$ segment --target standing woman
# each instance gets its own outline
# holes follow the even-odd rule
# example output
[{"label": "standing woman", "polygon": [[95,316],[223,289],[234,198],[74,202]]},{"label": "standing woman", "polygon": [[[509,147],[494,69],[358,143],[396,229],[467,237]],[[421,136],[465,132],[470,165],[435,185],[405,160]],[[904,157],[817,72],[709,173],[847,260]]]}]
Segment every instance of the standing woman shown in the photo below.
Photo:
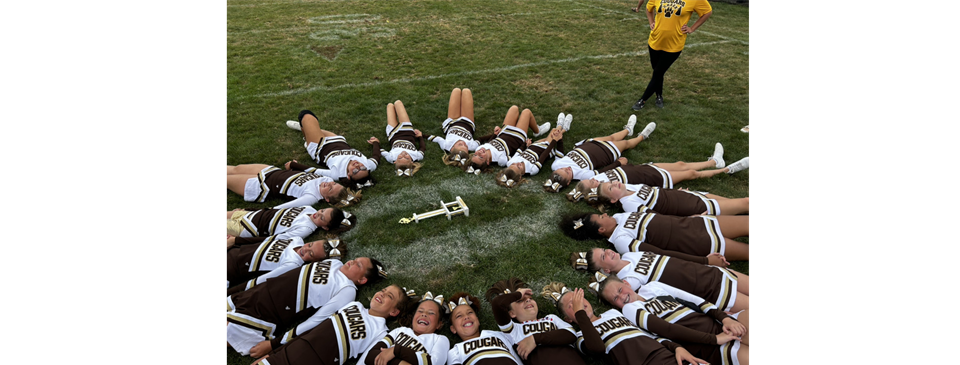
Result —
[{"label": "standing woman", "polygon": [[[387,120],[386,133],[390,147],[389,151],[381,150],[379,154],[389,162],[395,165],[398,176],[413,176],[421,167],[421,163],[415,162],[424,160],[424,140],[421,131],[414,129],[409,117],[401,101],[399,100],[387,105]],[[377,137],[372,137],[367,141],[371,144],[379,143]]]},{"label": "standing woman", "polygon": [[[648,47],[651,64],[653,71],[651,78],[644,92],[640,98],[633,106],[633,110],[641,110],[644,106],[646,100],[656,93],[656,106],[663,108],[663,82],[665,73],[683,50],[687,36],[697,30],[712,14],[712,8],[707,0],[666,1],[662,0],[649,0],[646,9],[646,13],[651,31],[648,40]],[[691,26],[686,25],[694,11],[699,15],[699,19]]]},{"label": "standing woman", "polygon": [[449,102],[447,119],[443,121],[442,126],[444,137],[429,135],[426,139],[439,145],[444,152],[443,163],[450,166],[461,167],[467,160],[470,152],[475,151],[479,144],[474,138],[475,129],[474,118],[474,104],[471,89],[454,88],[451,93]]},{"label": "standing woman", "polygon": [[321,129],[318,119],[315,114],[308,110],[303,110],[299,113],[298,121],[286,121],[288,128],[302,131],[305,139],[304,145],[308,153],[316,163],[326,165],[329,169],[318,169],[313,172],[319,175],[331,177],[351,186],[355,183],[357,188],[373,185],[371,173],[378,167],[380,159],[380,143],[371,143],[373,154],[377,158],[368,158],[359,151],[348,145],[344,137],[329,131]]},{"label": "standing woman", "polygon": [[525,287],[525,283],[517,278],[499,281],[486,291],[486,298],[491,304],[495,319],[500,328],[516,345],[516,351],[526,364],[585,364],[572,346],[577,340],[576,332],[571,325],[552,313],[538,319],[538,304],[533,298],[533,291]]}]

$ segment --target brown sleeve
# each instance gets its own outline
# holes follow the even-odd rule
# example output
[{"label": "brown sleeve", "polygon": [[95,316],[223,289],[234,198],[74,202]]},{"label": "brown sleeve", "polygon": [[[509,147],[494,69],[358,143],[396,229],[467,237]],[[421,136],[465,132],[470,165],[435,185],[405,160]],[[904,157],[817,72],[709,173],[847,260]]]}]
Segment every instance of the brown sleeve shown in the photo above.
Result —
[{"label": "brown sleeve", "polygon": [[366,365],[375,365],[375,361],[378,354],[379,355],[382,349],[386,348],[387,346],[384,342],[378,341],[374,346],[367,351],[366,357],[364,363]]},{"label": "brown sleeve", "polygon": [[716,308],[714,308],[704,313],[712,317],[719,322],[722,323],[723,319],[728,318],[730,318],[736,321],[737,320],[728,315],[724,312]]},{"label": "brown sleeve", "polygon": [[493,139],[498,135],[494,133],[493,133],[479,137],[474,138],[479,144],[483,144]]},{"label": "brown sleeve", "polygon": [[291,161],[290,165],[290,169],[292,170],[301,171],[305,171],[311,167],[306,165],[296,162]]},{"label": "brown sleeve", "polygon": [[559,153],[565,155],[564,147],[563,143],[563,139],[561,138],[562,139],[558,140],[555,148]]},{"label": "brown sleeve", "polygon": [[683,347],[678,344],[668,340],[659,343],[672,352],[675,353],[677,348]]},{"label": "brown sleeve", "polygon": [[419,146],[419,151],[423,152],[424,150],[425,152],[425,141],[423,136],[421,132],[421,136],[419,138],[418,136]]},{"label": "brown sleeve", "polygon": [[381,148],[379,142],[376,142],[372,143],[372,153],[374,157],[375,155],[375,161],[378,167],[380,165],[381,161],[381,156],[380,152]]},{"label": "brown sleeve", "polygon": [[[417,355],[418,352],[406,347],[402,346],[395,346],[394,354],[395,358],[388,362],[388,365],[399,365],[401,361],[405,361],[411,364],[416,364],[420,361]],[[429,353],[424,352],[427,356],[428,362],[432,363]]]},{"label": "brown sleeve", "polygon": [[601,339],[599,331],[593,326],[589,318],[584,310],[580,310],[575,315],[578,323],[585,324],[580,326],[584,341],[583,345],[586,350],[592,353],[605,354],[605,346],[603,340]]},{"label": "brown sleeve", "polygon": [[576,342],[576,335],[569,330],[561,329],[557,329],[546,332],[534,334],[534,340],[538,345],[559,346],[572,344]]},{"label": "brown sleeve", "polygon": [[546,160],[552,155],[552,151],[555,146],[556,146],[557,142],[556,140],[552,140],[545,150],[540,154],[539,158],[539,162],[541,165],[545,164]]},{"label": "brown sleeve", "polygon": [[647,330],[656,334],[661,337],[680,341],[707,344],[716,344],[717,340],[715,335],[695,330],[679,325],[670,323],[654,315],[650,315],[647,322],[648,326]]},{"label": "brown sleeve", "polygon": [[259,244],[263,242],[267,237],[235,237],[235,242],[233,247],[251,244]]},{"label": "brown sleeve", "polygon": [[229,288],[227,292],[227,296],[230,296],[244,291],[247,283],[246,281],[239,284],[233,286]]},{"label": "brown sleeve", "polygon": [[495,319],[498,325],[503,326],[509,324],[512,320],[509,315],[508,311],[503,308],[509,308],[509,304],[517,301],[522,298],[522,292],[514,292],[512,293],[499,295],[491,301],[491,305]]},{"label": "brown sleeve", "polygon": [[621,166],[621,163],[618,161],[614,161],[614,162],[600,169],[596,170],[598,173],[602,173],[607,171]]}]

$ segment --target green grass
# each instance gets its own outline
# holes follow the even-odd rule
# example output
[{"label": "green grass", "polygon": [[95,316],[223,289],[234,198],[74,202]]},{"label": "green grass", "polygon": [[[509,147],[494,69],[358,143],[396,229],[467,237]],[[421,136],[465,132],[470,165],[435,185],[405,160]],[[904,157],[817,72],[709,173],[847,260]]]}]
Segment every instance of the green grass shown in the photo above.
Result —
[{"label": "green grass", "polygon": [[[473,90],[478,133],[485,134],[500,123],[511,104],[532,110],[540,123],[554,122],[559,111],[575,115],[567,142],[617,132],[631,114],[638,114],[638,128],[653,120],[659,124],[652,137],[624,155],[633,162],[701,161],[711,154],[716,141],[724,144],[728,164],[749,154],[749,139],[738,130],[748,123],[748,7],[713,2],[714,14],[699,31],[688,37],[686,50],[665,76],[665,109],[650,105],[638,113],[629,108],[642,92],[650,76],[645,16],[629,12],[635,1],[277,1],[228,1],[227,164],[262,163],[280,165],[292,159],[314,166],[302,145],[302,135],[283,125],[302,109],[315,111],[323,128],[344,135],[350,144],[368,154],[367,137],[376,136],[384,141],[385,104],[402,99],[415,127],[427,134],[439,134],[451,89],[458,87]],[[392,166],[385,162],[374,174],[380,184],[364,192],[363,203],[347,209],[360,217],[358,227],[342,236],[353,257],[372,256],[384,262],[392,275],[388,283],[446,295],[463,290],[479,297],[493,282],[513,276],[524,279],[537,291],[550,281],[561,281],[572,287],[585,287],[588,275],[572,270],[567,261],[568,253],[606,244],[602,242],[578,242],[565,237],[556,226],[562,213],[591,210],[587,205],[568,203],[561,195],[544,193],[539,189],[547,174],[542,172],[512,191],[493,184],[493,174],[472,177],[440,163],[441,150],[430,142],[423,169],[410,180],[394,176]],[[749,196],[749,171],[682,183],[678,186],[730,197]],[[470,217],[434,218],[418,224],[398,225],[399,218],[439,208],[440,201],[451,200],[460,195],[470,207]],[[281,203],[252,204],[227,191],[227,207],[267,207]],[[497,329],[486,301],[480,314],[484,329]],[[228,350],[227,364],[248,364],[254,360]],[[555,313],[554,306],[540,298],[541,315]],[[363,302],[378,288],[368,287],[361,290],[357,299]],[[749,274],[748,262],[734,262],[733,268]],[[598,311],[608,308],[591,298]],[[452,343],[460,342],[444,328]]]}]

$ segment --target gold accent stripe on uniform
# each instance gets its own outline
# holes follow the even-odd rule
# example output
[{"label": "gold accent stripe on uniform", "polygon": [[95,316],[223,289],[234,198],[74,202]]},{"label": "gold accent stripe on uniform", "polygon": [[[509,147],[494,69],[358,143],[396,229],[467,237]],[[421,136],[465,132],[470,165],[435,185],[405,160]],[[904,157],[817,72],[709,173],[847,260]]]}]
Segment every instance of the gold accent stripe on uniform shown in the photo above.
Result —
[{"label": "gold accent stripe on uniform", "polygon": [[625,183],[627,182],[627,177],[626,173],[623,169],[622,167],[619,167],[613,170],[616,175],[618,180],[617,181]]},{"label": "gold accent stripe on uniform", "polygon": [[310,284],[311,279],[310,274],[316,262],[311,264],[302,266],[300,276],[298,283],[297,313],[303,310],[307,307],[308,299],[308,291]]},{"label": "gold accent stripe on uniform", "polygon": [[718,221],[715,216],[702,216],[706,220],[707,234],[709,235],[711,242],[711,253],[722,253],[720,249],[721,246],[720,243],[725,241],[720,231],[719,225]]},{"label": "gold accent stripe on uniform", "polygon": [[635,239],[628,245],[630,252],[640,252],[639,247],[643,242],[638,239]]},{"label": "gold accent stripe on uniform", "polygon": [[649,207],[652,211],[653,210],[658,201],[660,189],[661,188],[649,185],[647,185],[651,188],[651,192],[648,198],[648,209]]},{"label": "gold accent stripe on uniform", "polygon": [[669,323],[674,323],[681,318],[693,312],[693,310],[688,308],[684,306],[680,306],[675,310],[671,312],[666,316],[662,318]]},{"label": "gold accent stripe on uniform", "polygon": [[431,357],[427,353],[423,352],[419,352],[418,355],[420,359],[419,358],[419,363],[423,365],[432,365]]},{"label": "gold accent stripe on uniform", "polygon": [[268,168],[266,172],[262,170],[258,173],[257,178],[260,185],[260,192],[255,200],[257,202],[262,203],[265,199],[269,190],[269,188],[265,181],[266,179],[266,174],[275,170]]},{"label": "gold accent stripe on uniform", "polygon": [[284,182],[280,190],[281,195],[282,194],[286,194],[289,188],[293,183],[295,181],[302,176],[306,174],[305,172],[301,172],[291,176],[287,179]]},{"label": "gold accent stripe on uniform", "polygon": [[[637,238],[645,240],[645,237],[647,232],[648,226],[651,221],[656,215],[655,213],[644,213],[644,215],[640,221],[640,226],[638,230]],[[638,207],[638,212],[644,210],[644,206]]]},{"label": "gold accent stripe on uniform", "polygon": [[592,161],[589,156],[589,155],[579,148],[572,150],[571,153],[575,153],[581,156],[582,160],[586,162],[588,166],[587,166],[586,170],[594,170],[594,166]]},{"label": "gold accent stripe on uniform", "polygon": [[515,137],[524,141],[526,140],[526,135],[517,129],[510,128],[508,127],[509,128],[504,128],[500,133],[501,135],[506,133],[507,134]]},{"label": "gold accent stripe on uniform", "polygon": [[720,350],[722,359],[722,365],[734,365],[733,356],[732,352],[735,342],[736,341],[731,341],[722,345]]},{"label": "gold accent stripe on uniform", "polygon": [[511,333],[514,328],[513,322],[511,321],[508,328],[502,328],[501,326],[501,331],[505,333]]},{"label": "gold accent stripe on uniform", "polygon": [[282,219],[281,218],[291,209],[289,208],[285,209],[282,209],[277,212],[272,218],[269,224],[269,232],[270,234],[274,234],[276,232],[276,228],[279,223]]},{"label": "gold accent stripe on uniform", "polygon": [[620,157],[621,153],[621,152],[612,141],[601,141],[600,143],[610,151],[613,155],[614,160],[618,159]]},{"label": "gold accent stripe on uniform", "polygon": [[669,256],[657,255],[657,258],[652,266],[652,271],[648,279],[650,281],[658,281],[664,272],[666,267],[669,260]]},{"label": "gold accent stripe on uniform", "polygon": [[339,338],[339,348],[341,352],[339,357],[341,365],[350,353],[349,349],[350,333],[342,316],[342,313],[338,312],[331,317],[335,320],[334,324],[334,328]]},{"label": "gold accent stripe on uniform", "polygon": [[381,341],[385,343],[385,345],[386,343],[388,348],[394,346],[394,340],[392,336],[391,335],[387,335]]},{"label": "gold accent stripe on uniform", "polygon": [[628,327],[623,330],[615,332],[609,335],[604,341],[607,354],[615,344],[622,339],[627,339],[643,335],[638,329]]},{"label": "gold accent stripe on uniform", "polygon": [[236,315],[229,313],[227,313],[228,322],[238,325],[256,330],[261,331],[261,335],[270,340],[274,338],[272,334],[274,329],[268,325],[263,323],[258,323],[247,318]]},{"label": "gold accent stripe on uniform", "polygon": [[262,262],[263,256],[268,250],[272,244],[276,236],[271,236],[264,240],[263,242],[254,254],[249,270],[249,272],[253,272],[260,271],[260,267]]},{"label": "gold accent stripe on uniform", "polygon": [[476,352],[470,356],[464,361],[463,365],[471,365],[484,359],[489,358],[502,357],[513,358],[511,354],[507,351],[501,348],[490,348],[482,350]]},{"label": "gold accent stripe on uniform", "polygon": [[253,212],[250,212],[241,217],[239,222],[242,228],[247,231],[250,232],[253,237],[258,237],[259,233],[257,227],[251,222],[246,218],[251,217],[257,213]]},{"label": "gold accent stripe on uniform", "polygon": [[733,306],[730,302],[732,294],[732,290],[736,290],[735,285],[736,283],[729,276],[723,275],[721,281],[722,279],[722,286],[723,290],[719,299],[715,302],[719,310],[728,310],[728,306]]},{"label": "gold accent stripe on uniform", "polygon": [[256,284],[257,279],[252,279],[247,282],[247,284],[244,290],[248,290],[254,287]]}]

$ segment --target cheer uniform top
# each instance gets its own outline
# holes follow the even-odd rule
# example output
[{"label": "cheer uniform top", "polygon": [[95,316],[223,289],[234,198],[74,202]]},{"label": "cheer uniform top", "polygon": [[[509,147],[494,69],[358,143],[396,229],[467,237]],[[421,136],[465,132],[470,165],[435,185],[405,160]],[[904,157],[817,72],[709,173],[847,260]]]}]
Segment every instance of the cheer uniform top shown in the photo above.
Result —
[{"label": "cheer uniform top", "polygon": [[242,229],[238,237],[264,237],[275,235],[281,238],[298,237],[306,237],[313,233],[318,227],[311,218],[311,215],[318,211],[310,206],[299,206],[299,207],[279,209],[265,209],[247,212],[241,219],[240,222]]},{"label": "cheer uniform top", "polygon": [[683,51],[687,35],[682,32],[682,27],[688,23],[692,13],[696,12],[699,16],[712,12],[712,8],[707,0],[649,0],[646,8],[648,12],[655,12],[655,24],[649,35],[648,44],[651,49],[674,53]]},{"label": "cheer uniform top", "polygon": [[651,210],[661,214],[680,216],[688,216],[704,213],[708,215],[720,215],[720,208],[716,200],[707,197],[702,193],[683,190],[665,189],[644,184],[625,184],[625,189],[635,193],[622,197],[618,201],[622,206],[624,212],[636,212],[640,207],[645,206]]},{"label": "cheer uniform top", "polygon": [[629,163],[596,175],[592,179],[602,182],[618,181],[627,184],[645,184],[669,189],[673,189],[673,181],[669,171],[658,167],[652,164],[634,165]]},{"label": "cheer uniform top", "polygon": [[[237,243],[227,251],[227,277],[230,288],[226,294],[230,295],[248,289],[260,284],[269,279],[280,275],[303,265],[304,261],[296,249],[302,247],[305,243],[301,237],[279,238],[271,236],[264,238],[237,238]],[[249,244],[248,240],[261,241],[259,245]]]},{"label": "cheer uniform top", "polygon": [[552,141],[548,143],[547,141],[542,141],[531,144],[528,148],[516,152],[507,162],[505,166],[509,166],[515,163],[522,162],[524,163],[525,174],[536,175],[540,170],[548,158],[552,155],[561,154],[555,150],[558,141]]},{"label": "cheer uniform top", "polygon": [[359,151],[349,146],[343,136],[334,136],[330,137],[321,138],[319,143],[311,142],[306,142],[305,145],[312,158],[319,164],[327,165],[328,169],[317,169],[313,172],[318,175],[327,176],[339,180],[347,179],[347,170],[349,166],[349,162],[355,160],[361,163],[372,173],[377,167],[380,161],[380,146],[378,142],[373,142],[372,147],[373,154],[376,158],[368,158]]},{"label": "cheer uniform top", "polygon": [[399,327],[393,330],[360,357],[358,364],[375,365],[375,359],[382,349],[395,347],[394,352],[395,358],[416,365],[442,365],[446,363],[448,352],[450,348],[449,340],[445,336],[434,333],[416,335],[410,327]]},{"label": "cheer uniform top", "polygon": [[269,166],[260,171],[256,177],[246,180],[244,192],[244,200],[261,203],[269,199],[275,199],[285,196],[297,198],[289,202],[273,207],[279,209],[313,205],[320,201],[325,199],[319,192],[320,183],[333,181],[332,178],[319,175],[312,173],[317,169],[295,162],[291,162],[289,170],[284,170],[274,166]]},{"label": "cheer uniform top", "polygon": [[[404,122],[394,128],[388,125],[386,131],[389,141],[391,147],[390,152],[380,148],[380,155],[390,163],[394,163],[401,152],[407,152],[413,161],[421,161],[424,157],[424,142],[423,137],[416,137],[412,124],[408,122]],[[414,143],[419,142],[419,147]]]},{"label": "cheer uniform top", "polygon": [[709,298],[723,311],[731,310],[736,300],[737,294],[737,276],[729,270],[721,267],[698,264],[649,252],[629,252],[621,255],[621,259],[630,262],[626,266],[616,273],[617,277],[628,284],[635,292],[645,285],[657,282],[669,285],[703,298]]},{"label": "cheer uniform top", "polygon": [[577,336],[572,326],[557,316],[551,314],[539,319],[520,323],[514,321],[510,318],[509,311],[505,311],[503,307],[508,307],[510,303],[518,301],[523,297],[521,291],[499,295],[493,299],[491,303],[495,319],[500,329],[509,337],[513,344],[514,351],[521,341],[528,337],[533,335],[537,346],[527,357],[524,364],[585,364],[572,346],[576,342]]},{"label": "cheer uniform top", "polygon": [[484,330],[482,330],[479,337],[458,343],[448,351],[447,362],[448,365],[521,365],[519,357],[513,349],[513,344],[508,336],[500,332]]},{"label": "cheer uniform top", "polygon": [[316,328],[306,333],[287,344],[272,351],[262,363],[275,365],[288,364],[309,364],[342,365],[346,360],[354,358],[367,351],[387,334],[386,318],[370,315],[368,310],[359,302],[350,302],[332,315]]},{"label": "cheer uniform top", "polygon": [[[299,270],[293,270],[271,279],[262,285],[258,285],[250,289],[228,297],[228,342],[244,355],[252,347],[237,346],[233,342],[242,343],[253,341],[258,342],[269,339],[274,349],[313,328],[355,298],[357,286],[340,271],[343,264],[338,260],[329,259],[302,266]],[[277,330],[286,332],[281,334]]]},{"label": "cheer uniform top", "polygon": [[491,161],[503,167],[507,166],[508,161],[511,156],[522,147],[525,146],[527,137],[526,132],[514,126],[506,126],[494,137],[492,134],[478,138],[478,142],[484,143],[477,148],[484,148],[491,154]]},{"label": "cheer uniform top", "polygon": [[674,351],[679,345],[663,338],[658,337],[640,329],[614,308],[603,313],[596,321],[590,321],[589,317],[584,310],[579,310],[575,315],[579,323],[592,325],[581,325],[581,330],[578,334],[577,348],[585,354],[591,353],[606,354],[613,364],[670,365],[676,365]]},{"label": "cheer uniform top", "polygon": [[725,249],[725,241],[715,216],[682,217],[658,214],[641,207],[639,212],[627,213],[619,213],[612,216],[618,224],[608,239],[620,253],[639,251],[640,243],[648,243],[664,250],[677,251],[696,256],[706,256],[712,253],[718,253],[723,254]]},{"label": "cheer uniform top", "polygon": [[[624,305],[622,311],[625,317],[641,328],[645,328],[651,319],[657,317],[667,322],[710,334],[718,334],[723,332],[722,320],[730,317],[712,303],[708,302],[697,296],[684,291],[662,283],[651,283],[641,288],[638,293],[645,301],[635,301]],[[738,364],[737,355],[740,345],[740,341],[731,341],[721,345],[716,345],[715,338],[712,343],[691,343],[676,339],[692,354],[713,364]]]},{"label": "cheer uniform top", "polygon": [[621,156],[621,151],[617,148],[615,144],[609,141],[598,141],[589,139],[578,143],[576,148],[561,158],[555,159],[551,167],[553,171],[567,167],[571,167],[573,172],[573,176],[572,180],[583,180],[591,178],[601,173],[620,166],[620,162],[616,160]]},{"label": "cheer uniform top", "polygon": [[472,152],[476,150],[480,145],[473,137],[475,130],[474,122],[468,118],[464,117],[460,117],[459,119],[455,120],[448,118],[442,123],[443,132],[445,135],[444,139],[438,136],[428,135],[427,140],[437,143],[443,151],[449,152],[455,143],[462,140],[466,143],[468,151]]}]

